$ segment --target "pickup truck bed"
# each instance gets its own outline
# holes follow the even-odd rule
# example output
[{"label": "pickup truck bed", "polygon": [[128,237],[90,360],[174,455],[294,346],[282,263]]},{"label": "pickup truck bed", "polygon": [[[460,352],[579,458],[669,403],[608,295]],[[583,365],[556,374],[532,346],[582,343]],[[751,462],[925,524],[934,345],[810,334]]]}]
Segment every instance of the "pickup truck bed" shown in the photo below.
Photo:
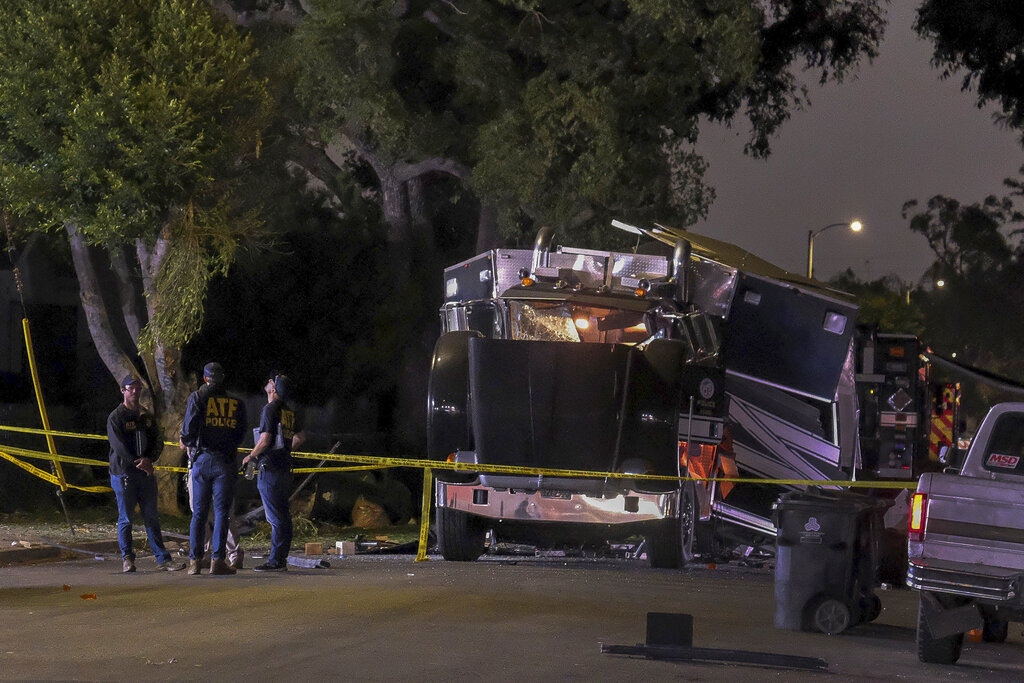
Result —
[{"label": "pickup truck bed", "polygon": [[984,420],[959,473],[929,473],[922,476],[912,501],[909,533],[907,585],[921,591],[918,631],[918,651],[921,661],[953,664],[959,657],[964,632],[981,626],[986,640],[999,641],[1005,639],[1007,621],[1024,621],[1024,402],[995,405]]}]

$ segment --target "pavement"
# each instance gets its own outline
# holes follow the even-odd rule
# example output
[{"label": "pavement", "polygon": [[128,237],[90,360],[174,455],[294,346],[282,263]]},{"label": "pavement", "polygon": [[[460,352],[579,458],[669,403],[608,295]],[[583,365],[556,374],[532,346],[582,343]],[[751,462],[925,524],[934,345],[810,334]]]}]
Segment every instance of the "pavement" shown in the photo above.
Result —
[{"label": "pavement", "polygon": [[[672,571],[651,569],[634,560],[579,558],[491,557],[472,563],[445,562],[436,556],[418,563],[410,556],[353,556],[332,560],[330,569],[289,569],[287,573],[267,574],[245,569],[233,577],[158,572],[152,555],[139,555],[137,574],[121,574],[119,560],[89,559],[0,567],[0,680],[211,680],[333,678],[368,680],[446,681],[468,678],[491,681],[605,680],[790,681],[832,680],[971,681],[1020,680],[1024,667],[1024,637],[1015,623],[1005,644],[968,643],[958,666],[920,665],[914,645],[917,595],[908,589],[881,591],[882,615],[836,636],[774,629],[773,571],[732,565]],[[644,642],[646,617],[650,611],[694,615],[693,646],[821,658],[828,668],[822,672],[712,662],[673,662],[601,653],[601,645],[633,645]]]}]

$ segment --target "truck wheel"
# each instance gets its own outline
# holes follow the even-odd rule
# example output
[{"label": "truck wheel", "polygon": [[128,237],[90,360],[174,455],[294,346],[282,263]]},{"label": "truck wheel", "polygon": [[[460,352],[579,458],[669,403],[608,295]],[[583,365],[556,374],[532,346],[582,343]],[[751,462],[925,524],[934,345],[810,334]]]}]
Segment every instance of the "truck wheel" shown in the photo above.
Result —
[{"label": "truck wheel", "polygon": [[986,618],[983,625],[983,631],[982,636],[984,642],[989,642],[1000,643],[1005,642],[1008,636],[1008,621],[995,618]]},{"label": "truck wheel", "polygon": [[916,637],[918,658],[920,662],[929,663],[944,664],[949,665],[957,662],[961,654],[964,634],[962,633],[940,638],[935,638],[931,636],[925,617],[925,609],[923,603],[923,599],[919,599],[919,605]]},{"label": "truck wheel", "polygon": [[850,608],[845,602],[830,596],[822,596],[811,603],[809,610],[810,624],[817,630],[828,635],[836,635],[847,629],[853,620]]},{"label": "truck wheel", "polygon": [[680,510],[678,519],[667,520],[659,525],[658,531],[646,536],[650,565],[655,568],[680,569],[695,558],[694,547],[696,533],[697,509],[696,493],[693,482],[686,482],[680,492]]},{"label": "truck wheel", "polygon": [[445,560],[454,561],[474,561],[482,555],[485,549],[485,536],[486,532],[480,520],[462,511],[440,507],[436,509],[437,521],[437,531],[438,549]]}]

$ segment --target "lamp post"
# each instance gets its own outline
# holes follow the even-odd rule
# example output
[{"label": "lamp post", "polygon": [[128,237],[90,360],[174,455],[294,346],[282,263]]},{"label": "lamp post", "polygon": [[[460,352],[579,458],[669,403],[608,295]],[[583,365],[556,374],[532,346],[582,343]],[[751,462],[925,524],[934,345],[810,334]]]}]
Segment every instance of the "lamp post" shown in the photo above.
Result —
[{"label": "lamp post", "polygon": [[813,241],[816,236],[829,229],[842,226],[848,226],[852,231],[857,232],[861,230],[863,225],[858,219],[848,223],[844,222],[829,224],[817,230],[808,230],[808,237],[807,278],[813,278]]}]

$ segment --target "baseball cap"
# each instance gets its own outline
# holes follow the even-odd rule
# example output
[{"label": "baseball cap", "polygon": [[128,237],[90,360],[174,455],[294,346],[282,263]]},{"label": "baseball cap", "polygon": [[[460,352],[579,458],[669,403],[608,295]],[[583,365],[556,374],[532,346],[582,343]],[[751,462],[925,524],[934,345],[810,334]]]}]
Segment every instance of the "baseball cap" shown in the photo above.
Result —
[{"label": "baseball cap", "polygon": [[292,387],[292,382],[287,375],[278,375],[273,378],[276,394],[285,399],[289,397]]},{"label": "baseball cap", "polygon": [[135,377],[131,374],[127,374],[121,381],[119,387],[124,388],[134,383],[141,382],[137,377]]},{"label": "baseball cap", "polygon": [[210,362],[204,366],[204,372],[203,370],[204,377],[209,379],[213,382],[218,382],[223,381],[225,374],[223,367],[218,362]]}]

